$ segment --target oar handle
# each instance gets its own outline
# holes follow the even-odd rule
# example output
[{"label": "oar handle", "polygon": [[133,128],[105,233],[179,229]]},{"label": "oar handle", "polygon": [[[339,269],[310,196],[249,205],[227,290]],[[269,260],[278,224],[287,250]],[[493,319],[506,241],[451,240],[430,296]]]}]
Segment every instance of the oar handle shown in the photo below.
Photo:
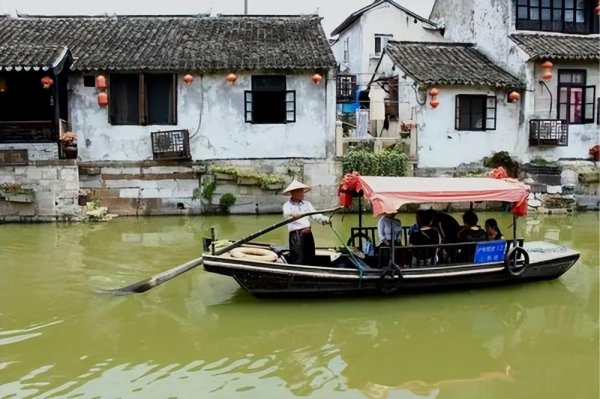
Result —
[{"label": "oar handle", "polygon": [[[202,256],[146,279],[118,289],[101,291],[99,293],[115,295],[124,295],[132,293],[141,293],[149,290],[163,283],[200,265],[204,262]],[[242,239],[220,249],[215,251],[215,255],[220,255],[240,246],[256,238],[291,222],[298,219],[290,217],[258,231]],[[304,213],[300,217],[310,216],[316,214],[334,212],[341,208],[339,206],[323,210]]]}]

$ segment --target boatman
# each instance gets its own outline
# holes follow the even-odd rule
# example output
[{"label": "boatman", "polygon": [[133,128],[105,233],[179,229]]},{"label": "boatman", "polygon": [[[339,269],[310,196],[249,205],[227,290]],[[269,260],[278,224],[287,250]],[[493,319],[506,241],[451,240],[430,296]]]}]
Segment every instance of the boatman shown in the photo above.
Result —
[{"label": "boatman", "polygon": [[[289,250],[290,250],[288,262],[294,264],[315,265],[315,243],[308,217],[300,217],[302,213],[313,212],[316,210],[309,201],[304,200],[304,194],[310,190],[310,187],[294,179],[290,184],[283,192],[284,195],[290,195],[290,199],[283,205],[283,213],[284,217],[291,217],[296,219],[288,224],[289,236]],[[315,214],[310,217],[324,225],[332,223],[329,218],[321,214]]]}]

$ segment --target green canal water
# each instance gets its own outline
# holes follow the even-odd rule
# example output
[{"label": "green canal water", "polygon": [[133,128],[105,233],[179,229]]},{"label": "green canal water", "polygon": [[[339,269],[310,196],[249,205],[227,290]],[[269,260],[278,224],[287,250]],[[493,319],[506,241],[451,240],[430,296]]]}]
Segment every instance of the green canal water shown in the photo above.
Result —
[{"label": "green canal water", "polygon": [[[106,224],[80,224],[0,225],[0,398],[462,398],[595,399],[599,397],[599,237],[597,212],[564,216],[529,216],[520,220],[519,233],[528,240],[544,239],[564,244],[581,252],[582,257],[569,272],[557,280],[518,286],[382,298],[271,300],[255,300],[240,289],[232,279],[195,269],[143,294],[115,297],[96,295],[95,289],[119,287],[145,278],[200,255],[201,239],[213,225],[221,238],[239,238],[280,220],[280,216],[118,218]],[[317,244],[336,245],[336,236],[325,226],[314,227]],[[503,213],[481,213],[479,218],[496,217],[507,236],[511,236],[509,215]],[[335,216],[334,228],[340,232],[356,222],[356,216]],[[286,243],[285,228],[262,237],[264,241]],[[413,223],[413,216],[401,215],[404,224]],[[372,226],[376,221],[369,216],[364,223]]]}]

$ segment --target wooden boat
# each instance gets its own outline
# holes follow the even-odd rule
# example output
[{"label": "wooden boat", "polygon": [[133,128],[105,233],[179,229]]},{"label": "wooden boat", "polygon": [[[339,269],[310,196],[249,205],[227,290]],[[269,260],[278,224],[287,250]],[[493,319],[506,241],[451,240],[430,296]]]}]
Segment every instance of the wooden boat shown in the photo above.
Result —
[{"label": "wooden boat", "polygon": [[[558,244],[538,241],[526,242],[516,236],[517,216],[526,210],[529,188],[518,180],[482,177],[462,178],[435,178],[358,176],[355,187],[342,193],[362,197],[369,202],[375,215],[394,212],[407,203],[417,204],[497,201],[513,203],[513,239],[465,243],[450,242],[426,246],[408,245],[408,230],[404,230],[403,244],[392,248],[377,248],[371,253],[364,254],[354,249],[355,244],[362,249],[364,242],[375,242],[376,227],[362,227],[362,215],[359,213],[359,226],[351,229],[348,245],[341,248],[317,248],[316,265],[290,264],[287,260],[288,249],[273,245],[248,242],[239,248],[217,255],[214,249],[203,257],[205,271],[231,276],[249,293],[257,297],[281,296],[390,294],[519,283],[557,278],[569,270],[581,254]],[[420,266],[413,260],[418,252],[424,249],[434,250],[436,256],[431,264]],[[457,252],[468,254],[468,258],[453,256]],[[382,259],[389,259],[386,264]]]}]

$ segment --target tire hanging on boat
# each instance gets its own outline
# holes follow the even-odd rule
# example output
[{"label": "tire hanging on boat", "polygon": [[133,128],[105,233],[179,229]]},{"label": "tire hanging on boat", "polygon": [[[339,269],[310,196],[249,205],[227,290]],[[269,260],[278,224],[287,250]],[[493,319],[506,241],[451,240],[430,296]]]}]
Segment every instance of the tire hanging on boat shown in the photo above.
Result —
[{"label": "tire hanging on boat", "polygon": [[233,249],[231,252],[230,250],[230,255],[235,258],[244,258],[266,262],[275,262],[278,257],[276,253],[272,251],[267,249],[248,247],[241,247]]},{"label": "tire hanging on boat", "polygon": [[509,250],[504,260],[505,266],[510,274],[514,276],[518,276],[523,273],[523,272],[529,264],[529,255],[525,249],[517,246]]}]

